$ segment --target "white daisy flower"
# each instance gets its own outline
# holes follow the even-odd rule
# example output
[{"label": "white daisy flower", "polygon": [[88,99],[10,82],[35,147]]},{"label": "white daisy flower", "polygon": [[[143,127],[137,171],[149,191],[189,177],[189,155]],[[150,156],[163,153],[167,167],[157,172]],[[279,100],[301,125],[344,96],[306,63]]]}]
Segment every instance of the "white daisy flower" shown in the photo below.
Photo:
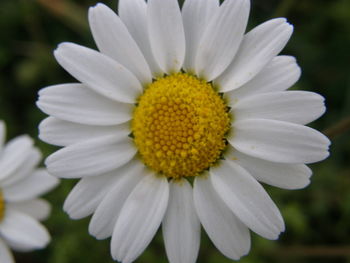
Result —
[{"label": "white daisy flower", "polygon": [[4,122],[0,121],[0,221],[0,263],[14,263],[14,259],[10,250],[11,247],[14,251],[25,252],[46,247],[50,240],[49,234],[44,226],[38,222],[47,218],[50,212],[50,206],[48,202],[37,197],[46,193],[58,184],[58,178],[48,174],[46,170],[36,168],[42,157],[40,151],[33,146],[33,141],[29,136],[25,135],[20,136],[13,139],[4,146],[5,136],[5,126]]},{"label": "white daisy flower", "polygon": [[69,195],[63,208],[74,220],[93,214],[88,231],[99,240],[111,237],[111,252],[114,259],[126,263],[134,261],[149,244],[161,223],[167,255],[171,263],[191,263],[196,261],[200,242],[200,223],[215,245],[226,257],[237,260],[251,249],[249,229],[268,239],[276,239],[284,229],[284,222],[278,209],[258,181],[288,189],[302,188],[308,184],[312,172],[305,164],[320,161],[328,156],[329,140],[319,132],[304,125],[316,119],[325,112],[324,99],[318,94],[302,91],[285,91],[299,79],[300,70],[294,58],[289,56],[277,56],[292,35],[293,27],[283,18],[273,19],[245,33],[250,7],[249,0],[226,0],[220,6],[218,0],[186,0],[181,11],[176,0],[119,0],[119,16],[103,4],[99,4],[89,10],[89,24],[99,52],[71,43],[63,43],[53,52],[60,65],[82,83],[51,86],[40,91],[39,108],[50,116],[40,124],[40,138],[48,143],[64,147],[47,158],[46,164],[50,173],[63,178],[82,178]]}]

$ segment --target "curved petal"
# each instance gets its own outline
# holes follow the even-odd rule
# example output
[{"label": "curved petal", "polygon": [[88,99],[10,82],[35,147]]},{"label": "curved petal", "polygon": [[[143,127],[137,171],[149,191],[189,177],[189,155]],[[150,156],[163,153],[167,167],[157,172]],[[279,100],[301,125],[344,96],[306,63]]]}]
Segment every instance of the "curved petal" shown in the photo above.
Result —
[{"label": "curved petal", "polygon": [[165,244],[166,252],[170,263],[180,263],[184,262],[189,263],[195,263],[197,258],[200,244],[200,223],[195,211],[193,200],[192,188],[187,180],[184,179],[179,181],[172,180],[170,184],[169,201],[168,207],[162,224],[163,235]]},{"label": "curved petal", "polygon": [[300,77],[301,73],[301,70],[297,63],[295,58],[291,56],[277,56],[272,59],[255,77],[239,88],[228,92],[225,94],[229,99],[229,104],[232,105],[239,100],[251,95],[264,93],[271,92],[275,92],[282,91],[286,90],[295,84]]},{"label": "curved petal", "polygon": [[33,145],[33,141],[30,137],[26,135],[21,136],[17,137],[8,142],[4,148],[0,153],[0,182],[6,179],[14,173],[24,162],[28,158],[28,154],[32,152]]},{"label": "curved petal", "polygon": [[279,92],[266,93],[249,96],[238,101],[233,107],[235,121],[247,119],[271,119],[278,120],[300,124],[306,124],[320,117],[325,111],[324,98],[316,93],[304,91],[283,91]]},{"label": "curved petal", "polygon": [[98,206],[94,214],[91,219],[89,226],[89,233],[94,236],[98,239],[104,239],[109,237],[112,235],[114,227],[123,205],[128,197],[139,181],[144,177],[146,173],[144,165],[138,160],[133,160],[129,164],[118,170],[118,175],[111,189],[106,195]]},{"label": "curved petal", "polygon": [[45,162],[49,172],[54,175],[64,178],[75,178],[99,175],[108,172],[125,164],[131,160],[137,151],[129,139],[120,140],[119,136],[107,136],[98,138],[71,145],[57,151],[48,157]]},{"label": "curved petal", "polygon": [[126,122],[130,120],[132,115],[132,105],[130,104],[120,103],[106,98],[97,94],[82,84],[63,84],[48,87],[39,91],[39,99],[37,102],[37,106],[44,112],[49,115],[51,115],[60,119],[77,123],[91,125],[114,125]]},{"label": "curved petal", "polygon": [[213,16],[219,9],[219,0],[186,0],[183,5],[182,10],[182,15],[185,35],[186,45],[186,52],[185,59],[183,67],[189,72],[194,72],[195,66],[195,60],[201,38],[210,20]]},{"label": "curved petal", "polygon": [[41,122],[39,126],[39,138],[47,143],[59,146],[66,146],[81,142],[92,139],[98,137],[102,137],[110,135],[115,135],[122,139],[127,139],[127,137],[131,132],[129,125],[129,123],[119,124],[121,125],[105,126],[97,126],[80,124],[66,121],[53,117],[48,117]]},{"label": "curved petal", "polygon": [[250,7],[250,0],[236,0],[234,1],[224,1],[221,5],[218,11],[214,13],[213,17],[203,33],[199,43],[198,50],[196,54],[195,65],[196,75],[210,81],[217,77],[227,68],[234,58],[242,40],[247,25]]},{"label": "curved petal", "polygon": [[30,151],[28,152],[27,157],[23,160],[21,164],[15,171],[11,173],[11,175],[7,177],[3,180],[1,182],[2,187],[4,188],[10,186],[31,175],[41,160],[42,159],[42,155],[40,151],[35,147],[31,147]]},{"label": "curved petal", "polygon": [[22,180],[10,186],[3,189],[3,193],[6,201],[14,202],[18,202],[32,199],[44,194],[48,192],[56,186],[58,185],[59,181],[57,178],[47,173],[46,169],[37,169],[33,174]]},{"label": "curved petal", "polygon": [[138,184],[127,199],[121,211],[116,223],[112,237],[111,244],[111,252],[114,259],[126,263],[130,263],[136,259],[143,251],[150,242],[157,230],[164,216],[167,207],[169,195],[169,188],[167,180],[165,177],[158,177],[152,174],[145,176]]},{"label": "curved petal", "polygon": [[91,49],[71,43],[61,43],[54,52],[55,57],[59,64],[75,78],[89,87],[102,95],[120,102],[129,103],[134,103],[142,90],[142,86],[136,77],[128,70],[123,66],[117,62],[103,54]]},{"label": "curved petal", "polygon": [[248,253],[250,249],[250,234],[248,228],[237,218],[220,198],[214,189],[211,182],[208,177],[201,176],[195,178],[194,185],[194,204],[202,225],[210,238],[219,251],[227,257],[234,260],[237,260]]},{"label": "curved petal", "polygon": [[4,145],[6,136],[6,126],[4,122],[5,121],[0,120],[0,153]]},{"label": "curved petal", "polygon": [[78,219],[83,218],[93,213],[104,197],[108,193],[112,187],[118,173],[118,170],[114,170],[109,173],[97,176],[90,177],[86,177],[80,180],[74,187],[69,194],[64,203],[63,210],[73,219]]},{"label": "curved petal", "polygon": [[96,44],[101,52],[112,58],[127,68],[139,79],[142,84],[147,84],[152,82],[152,76],[150,70],[146,61],[139,48],[128,31],[126,27],[120,19],[110,8],[103,4],[100,3],[89,9],[89,24]]},{"label": "curved petal", "polygon": [[162,71],[159,66],[154,57],[152,52],[149,40],[147,25],[147,3],[143,0],[119,0],[118,11],[120,17],[124,23],[127,27],[129,32],[135,41],[138,45],[144,56],[151,70],[154,77],[157,77],[158,75],[162,75]]},{"label": "curved petal", "polygon": [[238,150],[246,154],[269,161],[283,163],[313,163],[325,159],[329,154],[328,149],[330,142],[326,136],[311,128],[296,124],[274,120],[254,119],[235,121],[233,129],[233,136],[228,139],[231,145]]},{"label": "curved petal", "polygon": [[248,171],[251,175],[259,181],[274,186],[286,189],[298,189],[306,187],[310,183],[310,179],[312,172],[310,168],[303,164],[288,164],[276,163],[264,160],[247,155],[235,150],[231,147],[231,149],[225,154],[225,158],[233,160]]},{"label": "curved petal", "polygon": [[168,74],[180,71],[184,61],[185,55],[185,37],[183,25],[180,8],[177,0],[149,0],[147,6],[147,23],[150,43],[153,54],[161,69]]},{"label": "curved petal", "polygon": [[15,259],[14,259],[10,249],[7,246],[4,241],[0,238],[0,262],[3,263],[15,263]]},{"label": "curved petal", "polygon": [[270,20],[258,26],[245,35],[237,54],[233,62],[222,75],[217,78],[215,82],[220,88],[221,92],[225,92],[236,89],[246,83],[262,70],[265,65],[271,61],[284,47],[292,34],[293,27],[282,18]]},{"label": "curved petal", "polygon": [[227,160],[222,162],[219,166],[212,169],[210,178],[214,188],[223,201],[240,220],[253,231],[262,236],[268,239],[277,239],[280,233],[284,231],[284,224],[283,219],[278,209],[271,199],[260,184],[245,170],[237,164]]},{"label": "curved petal", "polygon": [[50,236],[44,226],[39,223],[28,215],[12,209],[7,209],[6,216],[3,220],[0,225],[0,233],[1,237],[5,239],[14,249],[21,251],[28,251],[32,250],[39,249],[46,247],[50,240]]},{"label": "curved petal", "polygon": [[18,210],[21,212],[28,215],[37,220],[41,221],[47,219],[51,211],[51,207],[49,203],[45,200],[43,199],[31,199],[33,200],[29,200],[20,202],[8,203],[7,206],[12,207],[10,208]]}]

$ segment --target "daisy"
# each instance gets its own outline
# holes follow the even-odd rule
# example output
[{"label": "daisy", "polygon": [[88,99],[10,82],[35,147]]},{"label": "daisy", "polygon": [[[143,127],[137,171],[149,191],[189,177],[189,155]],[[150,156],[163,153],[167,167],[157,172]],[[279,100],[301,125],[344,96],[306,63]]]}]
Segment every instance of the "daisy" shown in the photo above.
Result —
[{"label": "daisy", "polygon": [[49,234],[44,226],[38,222],[47,218],[50,212],[50,206],[48,202],[38,197],[55,187],[58,183],[58,179],[48,174],[46,170],[36,168],[41,159],[41,154],[39,150],[33,146],[33,140],[25,134],[13,139],[4,146],[5,132],[5,126],[4,122],[0,121],[0,221],[0,263],[14,263],[14,259],[9,248],[21,252],[25,252],[46,247],[50,240]]},{"label": "daisy", "polygon": [[277,56],[291,36],[293,28],[284,18],[272,19],[245,33],[250,7],[249,0],[226,0],[220,6],[218,0],[186,0],[181,10],[176,0],[120,0],[118,15],[101,3],[89,9],[89,23],[98,51],[70,43],[61,43],[54,53],[59,64],[80,82],[47,87],[39,92],[38,107],[50,116],[40,124],[40,138],[45,142],[64,147],[47,158],[46,164],[50,173],[62,178],[81,178],[64,203],[64,209],[74,220],[92,215],[88,231],[99,240],[111,237],[111,253],[114,259],[126,263],[132,262],[143,252],[161,224],[167,255],[171,263],[191,263],[196,261],[200,242],[201,224],[216,247],[227,257],[236,260],[250,251],[250,230],[268,239],[276,239],[284,229],[284,222],[278,209],[259,182],[287,189],[297,189],[307,186],[312,172],[305,164],[320,161],[328,156],[329,140],[319,132],[304,125],[316,119],[325,112],[324,99],[318,94],[302,91],[285,91],[299,79],[300,70],[294,58],[289,56]]}]

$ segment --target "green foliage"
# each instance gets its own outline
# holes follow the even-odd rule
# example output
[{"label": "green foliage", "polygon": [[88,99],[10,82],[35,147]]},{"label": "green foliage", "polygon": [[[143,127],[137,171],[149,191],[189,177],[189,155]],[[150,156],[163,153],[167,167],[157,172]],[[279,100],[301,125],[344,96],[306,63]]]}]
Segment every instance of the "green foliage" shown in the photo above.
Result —
[{"label": "green foliage", "polygon": [[[87,24],[87,8],[96,2],[92,0],[0,0],[0,119],[4,119],[8,126],[8,139],[26,132],[37,139],[37,126],[45,116],[35,106],[38,90],[46,86],[60,83],[69,82],[73,80],[54,60],[52,52],[60,42],[69,41],[95,48]],[[252,249],[250,254],[242,259],[242,263],[307,262],[350,262],[350,181],[350,148],[349,131],[341,130],[338,135],[332,138],[331,157],[322,163],[311,165],[314,172],[311,185],[304,190],[290,191],[266,187],[281,210],[286,222],[286,230],[278,241],[267,241],[252,233]],[[304,74],[294,88],[315,91],[325,96],[328,109],[326,114],[311,126],[323,130],[350,116],[350,0],[253,0],[249,28],[273,17],[286,16],[295,27],[294,35],[283,53],[296,56]],[[87,233],[89,219],[73,221],[62,211],[63,201],[75,182],[63,180],[61,185],[46,197],[53,203],[52,217],[45,222],[54,239],[46,250],[16,255],[17,263],[41,263],[112,262],[109,251],[109,240],[97,241]],[[137,261],[138,263],[155,262],[166,263],[166,258],[161,233],[158,233],[151,245]],[[224,263],[232,262],[218,252],[202,231],[202,242],[198,262],[209,263]],[[47,157],[55,148],[37,140],[37,144]],[[105,1],[106,4],[115,9],[117,1]],[[55,3],[62,3],[58,9]]]}]

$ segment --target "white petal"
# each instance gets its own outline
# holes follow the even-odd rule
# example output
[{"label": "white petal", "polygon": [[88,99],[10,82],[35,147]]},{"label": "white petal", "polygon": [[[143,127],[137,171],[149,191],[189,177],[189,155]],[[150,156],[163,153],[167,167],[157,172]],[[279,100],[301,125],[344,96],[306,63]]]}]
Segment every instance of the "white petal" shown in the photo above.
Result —
[{"label": "white petal", "polygon": [[1,238],[0,239],[0,262],[3,263],[15,263],[13,256],[10,250]]},{"label": "white petal", "polygon": [[[91,177],[86,177],[80,180],[71,191],[68,196],[64,203],[64,211],[69,214],[72,219],[79,219],[87,216],[94,212],[103,199],[108,193],[113,186],[116,179],[119,174],[119,171],[123,171],[125,167],[121,167],[118,169],[116,169],[105,174]],[[125,165],[128,166],[128,164]]]},{"label": "white petal", "polygon": [[109,8],[105,5],[100,3],[89,9],[89,24],[96,44],[101,52],[112,58],[127,68],[139,79],[142,84],[147,84],[152,82],[152,76],[146,61],[139,48],[128,31],[126,27],[117,15]]},{"label": "white petal", "polygon": [[152,174],[148,174],[138,184],[127,199],[121,211],[115,226],[111,242],[111,252],[114,259],[125,263],[129,263],[135,260],[145,249],[155,234],[163,218],[167,207],[169,195],[169,188],[167,180],[165,177],[158,177]]},{"label": "white petal", "polygon": [[130,103],[134,103],[142,90],[141,84],[135,76],[126,68],[117,62],[103,54],[91,49],[71,43],[61,43],[54,52],[56,58],[60,65],[78,80],[102,95],[121,102]]},{"label": "white petal", "polygon": [[51,211],[51,207],[49,203],[46,200],[42,199],[35,199],[31,200],[21,202],[9,203],[8,202],[8,206],[32,217],[37,220],[41,221],[47,219]]},{"label": "white petal", "polygon": [[228,68],[215,82],[220,88],[221,92],[226,92],[238,88],[250,80],[263,69],[264,66],[272,60],[284,47],[292,34],[293,27],[287,23],[284,18],[270,20],[260,25],[245,35],[237,54],[232,64]]},{"label": "white petal", "polygon": [[120,211],[126,200],[129,195],[135,187],[140,180],[144,177],[146,173],[144,165],[138,160],[134,160],[122,168],[118,170],[118,174],[114,183],[113,182],[113,187],[103,199],[97,208],[90,222],[89,229],[89,233],[94,236],[98,239],[104,239],[112,235],[115,224],[120,213]]},{"label": "white petal", "polygon": [[21,251],[27,251],[31,250],[40,249],[46,247],[50,240],[50,236],[44,226],[39,223],[34,219],[28,215],[12,209],[6,209],[6,216],[0,224],[0,236],[6,240],[14,249]]},{"label": "white petal", "polygon": [[281,231],[284,231],[284,224],[283,219],[278,209],[261,185],[244,169],[232,161],[227,160],[222,162],[219,166],[212,169],[210,178],[215,190],[225,203],[238,218],[253,231],[262,236],[268,239],[277,239]]},{"label": "white petal", "polygon": [[227,257],[234,260],[237,260],[248,253],[250,249],[250,236],[248,228],[233,214],[227,205],[223,202],[214,189],[208,177],[201,176],[196,178],[194,182],[194,202],[197,213],[204,228],[210,238],[219,251]]},{"label": "white petal", "polygon": [[185,38],[183,25],[180,8],[177,0],[149,0],[147,6],[147,21],[150,44],[153,54],[162,70],[168,74],[179,71],[183,65],[185,54]]},{"label": "white petal", "polygon": [[23,201],[35,198],[48,192],[56,186],[58,185],[59,181],[57,178],[47,173],[46,169],[37,169],[33,174],[22,180],[10,186],[3,189],[5,200],[12,202],[16,202]]},{"label": "white petal", "polygon": [[200,223],[195,211],[193,200],[192,188],[187,180],[175,181],[174,180],[170,183],[169,202],[168,207],[162,224],[163,236],[167,255],[170,263],[195,263],[198,255],[200,240]]},{"label": "white petal", "polygon": [[38,107],[47,114],[64,120],[82,124],[95,125],[116,125],[130,120],[132,115],[132,105],[118,102],[111,100],[99,95],[81,84],[62,84],[48,87],[39,91],[39,99],[37,102]]},{"label": "white petal", "polygon": [[331,142],[323,134],[311,128],[296,124],[274,120],[254,119],[250,119],[248,120],[242,120],[234,123],[233,132],[234,135],[228,139],[231,145],[238,150],[246,154],[269,161],[284,163],[313,163],[324,159],[329,155],[328,148]]},{"label": "white petal", "polygon": [[267,184],[286,189],[298,189],[303,188],[310,183],[310,179],[312,172],[310,168],[303,164],[288,164],[276,163],[256,158],[242,153],[230,147],[230,150],[225,154],[225,158],[233,160],[248,171],[251,175],[259,181]]},{"label": "white petal", "polygon": [[162,74],[162,70],[160,68],[153,55],[150,44],[149,39],[147,25],[147,3],[143,0],[119,0],[118,11],[120,17],[124,23],[127,27],[129,32],[135,41],[138,45],[144,56],[152,72],[154,77]]},{"label": "white petal", "polygon": [[241,99],[251,95],[269,92],[283,91],[289,88],[296,83],[299,78],[301,74],[301,69],[297,64],[295,58],[290,56],[277,56],[272,59],[255,77],[239,88],[228,92],[229,93],[224,94],[229,97],[231,104]]},{"label": "white petal", "polygon": [[39,126],[40,133],[39,136],[40,139],[50,144],[61,146],[66,146],[77,143],[92,139],[98,137],[103,137],[109,135],[114,135],[127,139],[127,137],[130,132],[130,124],[126,123],[118,125],[108,126],[96,126],[80,124],[61,120],[54,117],[48,117],[41,122]]},{"label": "white petal", "polygon": [[186,0],[183,5],[182,10],[182,15],[185,35],[186,45],[186,52],[185,59],[183,67],[189,72],[194,72],[195,66],[195,60],[198,49],[199,43],[204,31],[206,28],[208,23],[215,13],[219,8],[219,0]]},{"label": "white petal", "polygon": [[30,137],[26,135],[21,136],[17,137],[8,142],[4,148],[0,153],[0,182],[13,174],[24,162],[28,156],[31,152],[33,147],[33,141]]},{"label": "white petal", "polygon": [[98,175],[115,169],[125,164],[131,160],[137,151],[129,139],[124,139],[120,140],[119,136],[106,136],[71,145],[57,151],[48,157],[45,163],[50,173],[57,176],[65,178],[75,178]]},{"label": "white petal", "polygon": [[202,77],[208,81],[210,81],[219,76],[228,66],[232,61],[241,43],[247,25],[250,7],[250,0],[236,0],[234,1],[224,1],[217,12],[213,13],[213,17],[204,32],[199,44],[195,62],[195,69],[197,76]]},{"label": "white petal", "polygon": [[5,124],[1,119],[0,121],[0,151],[1,153],[1,149],[2,149],[5,142],[6,136],[6,128]]},{"label": "white petal", "polygon": [[32,174],[42,158],[42,154],[41,153],[37,148],[33,147],[31,147],[30,151],[28,151],[27,157],[26,157],[15,171],[11,173],[11,175],[5,178],[1,183],[1,184],[3,188],[7,187],[16,183],[24,178],[25,178]]},{"label": "white petal", "polygon": [[283,91],[279,92],[266,93],[249,96],[237,101],[237,103],[232,107],[233,109],[235,121],[246,119],[271,119],[285,121],[300,124],[306,124],[320,117],[325,111],[324,98],[316,93],[304,91]]}]

